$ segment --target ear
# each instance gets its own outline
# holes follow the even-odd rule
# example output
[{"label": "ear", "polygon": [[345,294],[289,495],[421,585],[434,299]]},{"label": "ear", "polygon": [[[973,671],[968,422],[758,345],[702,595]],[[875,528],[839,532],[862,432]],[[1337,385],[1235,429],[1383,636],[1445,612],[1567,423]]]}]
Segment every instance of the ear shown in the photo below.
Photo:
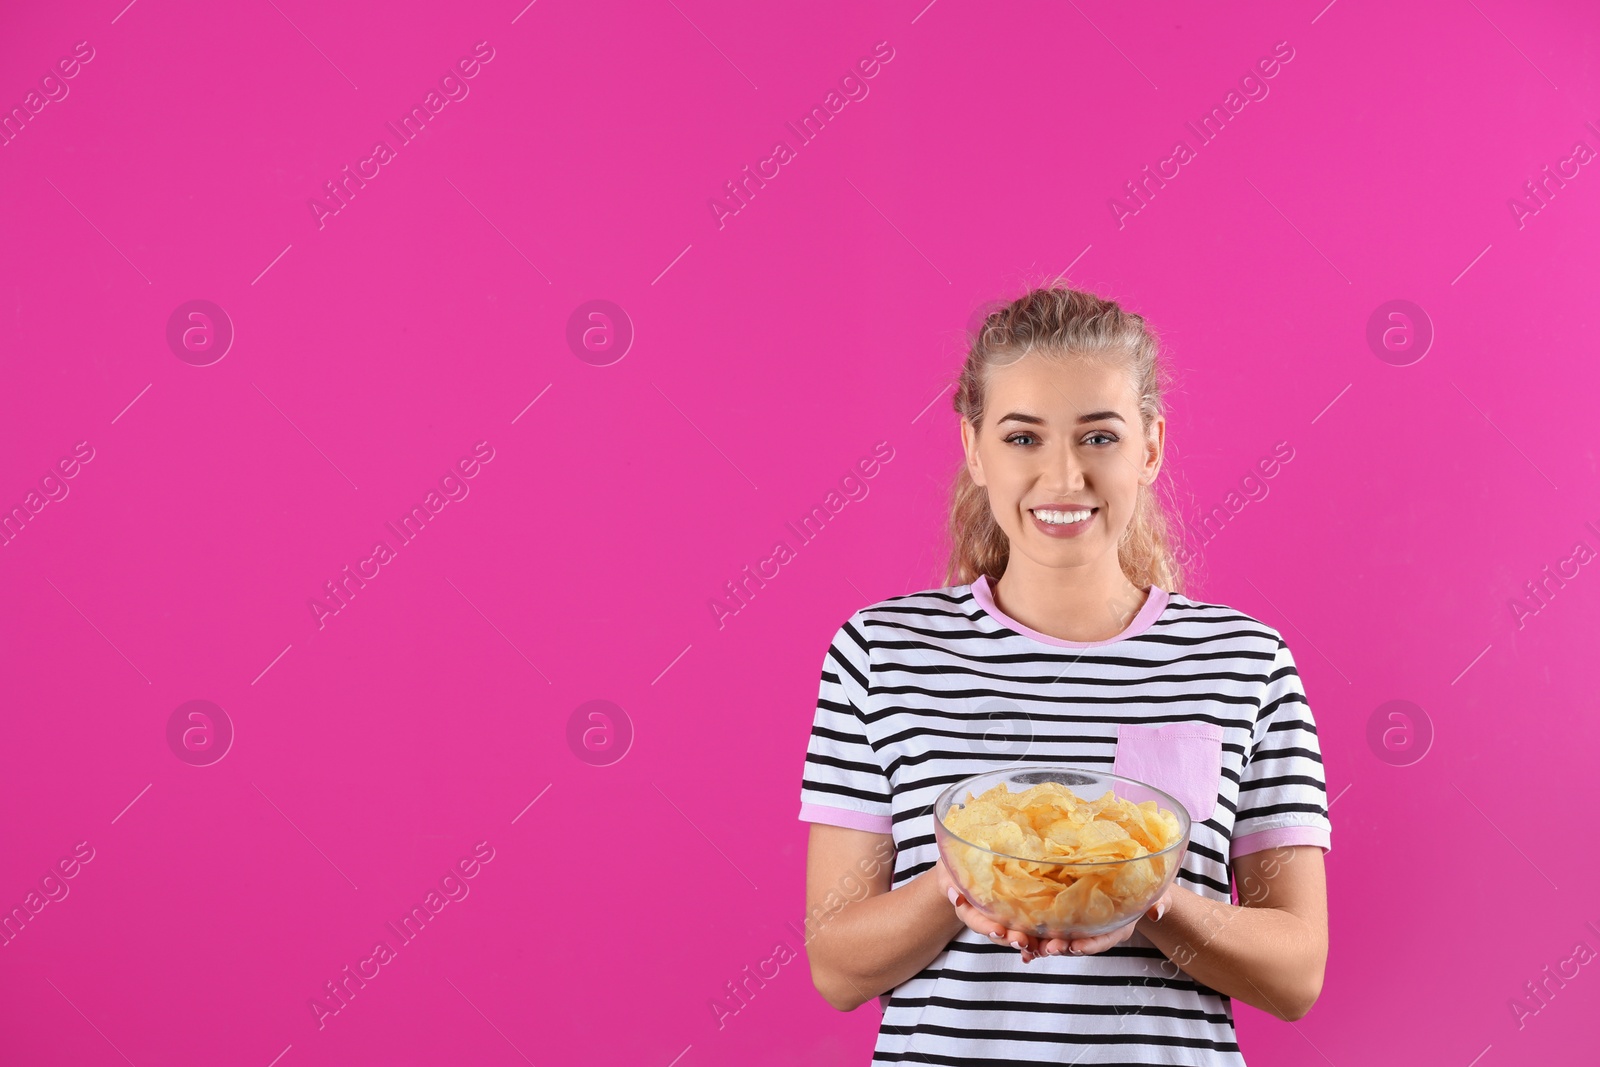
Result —
[{"label": "ear", "polygon": [[977,432],[966,417],[962,417],[960,421],[962,440],[967,470],[974,483],[979,486],[984,486],[985,482],[980,459],[977,453]]},{"label": "ear", "polygon": [[1156,479],[1164,459],[1165,417],[1158,416],[1153,422],[1145,443],[1145,454],[1141,477],[1141,483],[1148,486]]}]

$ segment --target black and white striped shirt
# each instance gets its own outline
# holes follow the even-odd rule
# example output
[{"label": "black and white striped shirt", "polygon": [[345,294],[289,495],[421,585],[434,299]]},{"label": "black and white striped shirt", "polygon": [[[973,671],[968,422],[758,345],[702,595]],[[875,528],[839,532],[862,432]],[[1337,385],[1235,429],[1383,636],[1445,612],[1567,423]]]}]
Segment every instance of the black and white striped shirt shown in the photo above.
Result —
[{"label": "black and white striped shirt", "polygon": [[[824,659],[819,696],[803,772],[800,819],[893,835],[895,889],[932,867],[937,857],[931,806],[945,786],[970,775],[1017,763],[1066,763],[1106,770],[1161,787],[1184,803],[1193,818],[1191,841],[1176,884],[1219,902],[1234,899],[1229,859],[1282,845],[1331,846],[1325,780],[1317,733],[1290,651],[1277,630],[1241,612],[1151,587],[1145,605],[1122,633],[1102,642],[1071,642],[1033,631],[997,609],[986,577],[974,583],[892,597],[858,611],[839,628]],[[1140,933],[1098,955],[1043,957],[1025,965],[1017,951],[965,929],[924,969],[879,999],[884,1013],[872,1062],[983,1066],[1021,1063],[1241,1065],[1230,998],[1191,979]]]}]

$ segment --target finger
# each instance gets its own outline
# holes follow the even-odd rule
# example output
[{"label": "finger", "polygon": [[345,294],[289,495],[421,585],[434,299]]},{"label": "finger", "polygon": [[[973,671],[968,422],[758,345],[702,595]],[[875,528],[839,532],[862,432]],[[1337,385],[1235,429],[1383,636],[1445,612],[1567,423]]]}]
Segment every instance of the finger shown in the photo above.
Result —
[{"label": "finger", "polygon": [[1101,953],[1121,942],[1124,938],[1117,931],[1073,942],[1073,946],[1078,950],[1076,954],[1085,955]]},{"label": "finger", "polygon": [[972,904],[952,885],[947,891],[947,895],[951,902],[958,917],[971,928],[992,937],[996,936],[1004,931],[1002,926],[989,920],[974,908]]},{"label": "finger", "polygon": [[[984,928],[979,930],[988,936],[998,944],[1002,944],[1023,951],[1034,951],[1036,947],[1029,935],[1023,932],[1007,928],[997,922],[992,929]],[[987,923],[980,915],[976,921],[982,926],[986,927]]]},{"label": "finger", "polygon": [[970,928],[997,941],[1003,941],[1009,933],[1004,926],[987,918],[974,908],[967,900],[952,889],[950,895],[958,918]]}]

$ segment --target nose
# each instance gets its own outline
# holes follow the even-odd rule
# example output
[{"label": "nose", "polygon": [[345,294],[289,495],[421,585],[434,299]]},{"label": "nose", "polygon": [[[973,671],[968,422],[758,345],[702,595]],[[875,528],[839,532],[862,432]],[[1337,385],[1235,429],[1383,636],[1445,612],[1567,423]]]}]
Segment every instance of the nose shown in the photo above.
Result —
[{"label": "nose", "polygon": [[1085,470],[1070,441],[1065,441],[1049,455],[1046,469],[1043,473],[1043,480],[1050,495],[1059,498],[1068,497],[1081,491],[1085,484]]}]

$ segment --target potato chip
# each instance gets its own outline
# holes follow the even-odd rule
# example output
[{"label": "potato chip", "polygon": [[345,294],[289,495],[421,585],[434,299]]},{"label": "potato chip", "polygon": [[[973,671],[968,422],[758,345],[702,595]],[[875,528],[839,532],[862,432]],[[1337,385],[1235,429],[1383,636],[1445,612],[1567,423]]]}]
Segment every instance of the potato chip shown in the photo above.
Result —
[{"label": "potato chip", "polygon": [[975,903],[1011,928],[1051,934],[1110,928],[1133,919],[1166,880],[1179,856],[1153,857],[1178,841],[1182,826],[1177,816],[1151,800],[1136,804],[1109,791],[1088,801],[1060,782],[1044,782],[1014,793],[1001,781],[979,796],[968,795],[966,803],[947,812],[943,825],[977,850],[949,840],[944,856]]}]

